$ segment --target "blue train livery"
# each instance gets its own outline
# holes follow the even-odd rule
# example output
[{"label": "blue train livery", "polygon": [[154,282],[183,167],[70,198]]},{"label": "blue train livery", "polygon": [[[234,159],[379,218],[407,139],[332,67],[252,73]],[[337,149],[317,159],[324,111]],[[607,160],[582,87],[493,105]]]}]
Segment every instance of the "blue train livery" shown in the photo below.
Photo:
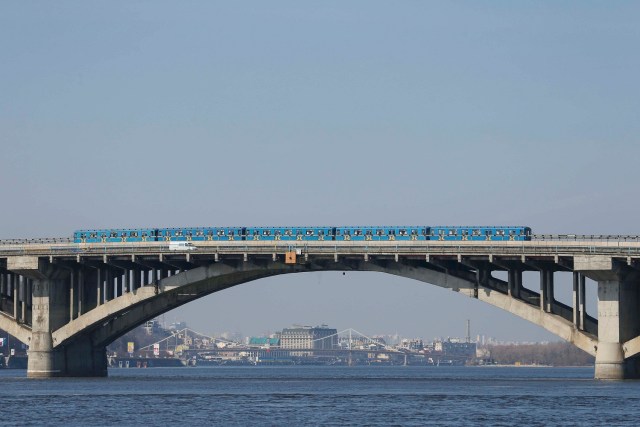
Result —
[{"label": "blue train livery", "polygon": [[532,239],[532,228],[523,226],[348,226],[334,227],[330,226],[316,227],[202,227],[168,228],[116,229],[79,230],[74,232],[73,238],[75,243],[107,243],[171,241],[423,241],[427,240],[446,241],[527,241]]},{"label": "blue train livery", "polygon": [[516,240],[520,241],[525,240],[531,240],[531,229],[527,227],[499,226],[467,226],[463,227],[457,226],[436,226],[431,227],[430,240],[460,240],[485,241],[489,240],[502,241]]}]

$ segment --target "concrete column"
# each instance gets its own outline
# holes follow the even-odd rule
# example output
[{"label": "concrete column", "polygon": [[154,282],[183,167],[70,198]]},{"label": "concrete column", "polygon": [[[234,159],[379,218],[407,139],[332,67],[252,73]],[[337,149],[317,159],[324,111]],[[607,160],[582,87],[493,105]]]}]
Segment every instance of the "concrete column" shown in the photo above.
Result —
[{"label": "concrete column", "polygon": [[640,294],[637,283],[622,278],[615,280],[604,280],[598,281],[598,344],[596,354],[595,379],[627,379],[640,377],[638,358],[624,359],[622,344],[627,341],[640,335],[640,316],[637,308],[640,302]]},{"label": "concrete column", "polygon": [[82,267],[80,267],[77,272],[78,286],[77,285],[78,293],[78,298],[77,315],[80,316],[84,313],[85,291],[85,275],[84,271]]},{"label": "concrete column", "polygon": [[508,272],[508,283],[509,295],[515,298],[520,298],[520,292],[522,285],[522,271],[515,269],[509,269]]},{"label": "concrete column", "polygon": [[106,271],[105,297],[105,302],[111,301],[114,297],[114,279],[112,270],[109,268],[107,268]]},{"label": "concrete column", "polygon": [[546,295],[545,311],[551,314],[554,300],[554,274],[553,270],[546,270],[546,286],[545,297]]},{"label": "concrete column", "polygon": [[13,307],[13,315],[16,320],[19,320],[18,305],[18,276],[16,275],[12,275],[12,285]]},{"label": "concrete column", "polygon": [[96,306],[100,306],[103,302],[103,295],[104,279],[103,272],[102,268],[97,268],[96,271]]},{"label": "concrete column", "polygon": [[32,303],[33,291],[33,280],[30,278],[26,278],[26,307],[27,307],[25,315],[25,320],[28,325],[32,323],[33,301]]},{"label": "concrete column", "polygon": [[579,304],[579,310],[578,325],[580,330],[584,330],[585,326],[586,306],[586,292],[585,294],[586,277],[580,273],[578,290]]},{"label": "concrete column", "polygon": [[27,278],[21,275],[20,280],[20,318],[21,322],[26,323],[27,317]]},{"label": "concrete column", "polygon": [[31,378],[44,378],[64,375],[65,360],[63,354],[58,350],[54,349],[51,331],[66,323],[67,315],[60,307],[67,307],[64,302],[67,285],[66,280],[42,279],[34,280],[33,289],[33,311],[32,338],[30,343],[27,376]]},{"label": "concrete column", "polygon": [[547,277],[544,270],[540,270],[540,299],[539,303],[540,307],[540,310],[545,311],[546,305],[546,283]]},{"label": "concrete column", "polygon": [[121,295],[123,295],[130,291],[130,279],[131,271],[127,269],[124,270],[122,286]]},{"label": "concrete column", "polygon": [[572,305],[573,321],[574,327],[579,328],[579,307],[580,303],[579,298],[579,283],[580,273],[576,272],[573,272],[573,286],[572,301]]},{"label": "concrete column", "polygon": [[69,273],[69,319],[70,321],[76,318],[76,301],[77,297],[76,288],[75,272],[72,268]]}]

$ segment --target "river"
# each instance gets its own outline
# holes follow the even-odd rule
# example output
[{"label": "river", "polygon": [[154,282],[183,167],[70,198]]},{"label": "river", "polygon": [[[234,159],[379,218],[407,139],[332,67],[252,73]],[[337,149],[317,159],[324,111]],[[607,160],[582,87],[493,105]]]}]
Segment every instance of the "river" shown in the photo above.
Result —
[{"label": "river", "polygon": [[335,425],[400,425],[404,426],[441,425],[468,426],[504,425],[593,425],[638,425],[640,418],[640,381],[609,382],[592,380],[593,368],[465,367],[333,367],[329,366],[225,367],[110,369],[108,378],[69,378],[38,380],[27,379],[25,370],[0,370],[0,425],[122,426],[127,425],[167,426],[184,425]]}]

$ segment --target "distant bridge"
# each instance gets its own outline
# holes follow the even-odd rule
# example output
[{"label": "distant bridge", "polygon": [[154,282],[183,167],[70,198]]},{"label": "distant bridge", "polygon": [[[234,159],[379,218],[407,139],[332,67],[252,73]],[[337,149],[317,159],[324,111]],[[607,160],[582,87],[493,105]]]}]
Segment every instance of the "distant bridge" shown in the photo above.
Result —
[{"label": "distant bridge", "polygon": [[[291,273],[322,271],[375,271],[414,279],[452,290],[501,308],[541,326],[596,357],[595,377],[605,379],[636,378],[640,376],[640,239],[636,236],[566,236],[536,236],[530,241],[357,241],[286,242],[278,241],[196,242],[193,250],[176,251],[163,242],[79,244],[57,239],[44,239],[28,241],[0,241],[0,327],[29,345],[28,377],[75,376],[105,376],[107,372],[106,346],[115,339],[144,322],[184,304],[223,289],[262,278]],[[554,298],[554,276],[556,272],[573,272],[573,298],[569,306]],[[596,280],[598,287],[598,320],[587,314],[585,308],[585,278]],[[525,271],[538,272],[540,284],[538,292],[523,287],[522,276]],[[501,280],[492,273],[506,272],[507,280]]]}]

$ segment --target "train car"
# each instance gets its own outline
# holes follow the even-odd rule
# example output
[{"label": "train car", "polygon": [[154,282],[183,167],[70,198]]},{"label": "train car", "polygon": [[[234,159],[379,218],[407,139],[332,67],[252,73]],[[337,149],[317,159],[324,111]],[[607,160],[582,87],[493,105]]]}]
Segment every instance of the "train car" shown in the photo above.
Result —
[{"label": "train car", "polygon": [[246,240],[250,240],[285,241],[316,241],[333,240],[335,230],[331,227],[246,227]]},{"label": "train car", "polygon": [[216,229],[209,227],[186,227],[184,228],[164,228],[158,229],[158,241],[213,241],[216,234]]},{"label": "train car", "polygon": [[296,240],[301,241],[333,241],[335,234],[335,227],[323,226],[321,227],[297,227],[291,229]]},{"label": "train car", "polygon": [[216,227],[214,230],[213,241],[240,241],[245,240],[246,232],[246,227]]},{"label": "train car", "polygon": [[431,227],[430,240],[452,241],[459,240],[465,241],[469,240],[474,241],[486,241],[491,240],[500,241],[519,240],[517,241],[531,240],[531,230],[529,227],[513,226],[436,226]]},{"label": "train car", "polygon": [[111,243],[134,242],[156,241],[157,237],[157,229],[105,229],[79,230],[74,232],[74,243]]},{"label": "train car", "polygon": [[423,226],[352,226],[348,227],[337,227],[335,230],[335,240],[342,241],[348,240],[359,241],[396,241],[394,240],[407,241],[428,240],[429,236],[429,227]]},{"label": "train car", "polygon": [[429,227],[423,226],[352,226],[350,227],[336,227],[335,232],[335,240],[373,241],[414,240],[429,240]]}]

